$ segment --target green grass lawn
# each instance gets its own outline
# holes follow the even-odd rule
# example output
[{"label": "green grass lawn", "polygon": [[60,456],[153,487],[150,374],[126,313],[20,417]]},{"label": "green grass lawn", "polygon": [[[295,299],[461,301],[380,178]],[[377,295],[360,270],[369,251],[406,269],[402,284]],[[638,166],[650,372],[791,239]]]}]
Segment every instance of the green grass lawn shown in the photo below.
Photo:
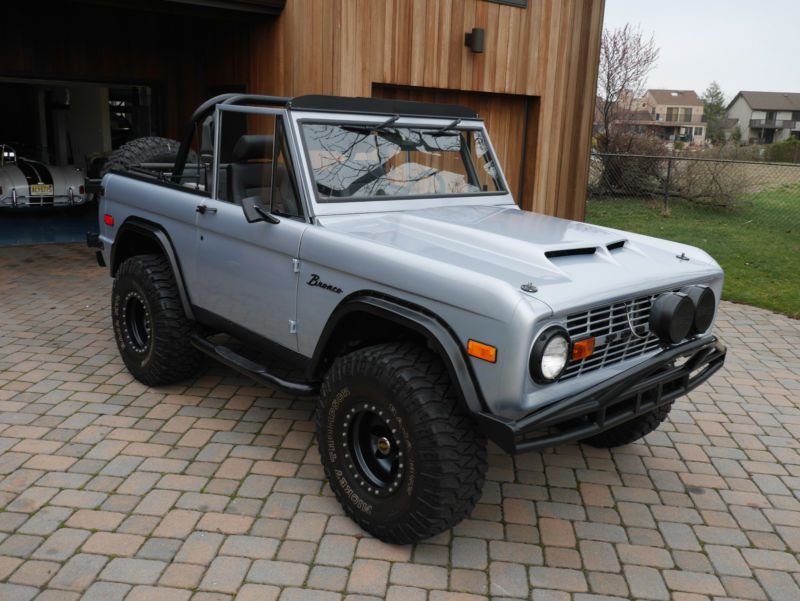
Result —
[{"label": "green grass lawn", "polygon": [[669,215],[663,215],[661,202],[631,198],[591,199],[588,205],[585,221],[686,243],[702,248],[714,257],[726,272],[723,298],[770,309],[800,319],[800,186],[794,185],[743,197],[735,208],[706,207],[682,200],[671,199]]}]

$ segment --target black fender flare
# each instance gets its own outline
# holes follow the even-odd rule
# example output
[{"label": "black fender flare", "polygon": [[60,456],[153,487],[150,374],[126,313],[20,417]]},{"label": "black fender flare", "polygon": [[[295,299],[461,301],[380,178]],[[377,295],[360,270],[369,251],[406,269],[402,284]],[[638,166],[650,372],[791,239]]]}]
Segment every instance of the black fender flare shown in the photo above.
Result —
[{"label": "black fender flare", "polygon": [[152,222],[138,218],[132,217],[125,220],[116,233],[110,252],[110,274],[113,278],[119,265],[115,255],[119,247],[118,242],[123,239],[126,233],[130,232],[150,238],[157,243],[168,260],[174,274],[182,306],[188,318],[194,321],[195,317],[185,284],[179,260],[171,240],[161,226]]},{"label": "black fender flare", "polygon": [[486,411],[487,407],[473,370],[467,359],[466,353],[453,331],[441,318],[422,308],[379,293],[362,293],[343,300],[332,313],[318,341],[309,366],[309,373],[315,376],[322,364],[327,345],[337,326],[344,317],[356,312],[364,312],[381,317],[408,328],[422,335],[444,360],[453,385],[465,407],[472,413]]}]

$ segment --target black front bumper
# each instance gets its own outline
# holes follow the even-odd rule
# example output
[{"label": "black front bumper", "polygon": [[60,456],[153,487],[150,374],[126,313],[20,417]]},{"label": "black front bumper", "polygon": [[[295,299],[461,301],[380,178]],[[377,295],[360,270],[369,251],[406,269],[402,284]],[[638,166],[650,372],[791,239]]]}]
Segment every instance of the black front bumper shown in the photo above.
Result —
[{"label": "black front bumper", "polygon": [[[583,439],[621,424],[686,394],[705,381],[724,364],[726,348],[713,336],[707,336],[664,351],[623,372],[576,395],[555,402],[516,421],[509,420],[482,412],[475,415],[480,429],[488,438],[510,454],[545,448]],[[678,359],[686,359],[677,365]]]}]

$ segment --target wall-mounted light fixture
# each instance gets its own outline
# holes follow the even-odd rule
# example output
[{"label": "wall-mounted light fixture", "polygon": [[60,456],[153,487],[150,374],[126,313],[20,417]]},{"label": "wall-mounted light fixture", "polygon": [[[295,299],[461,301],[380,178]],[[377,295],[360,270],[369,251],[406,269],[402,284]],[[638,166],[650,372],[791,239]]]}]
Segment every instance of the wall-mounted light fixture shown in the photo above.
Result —
[{"label": "wall-mounted light fixture", "polygon": [[485,29],[481,28],[473,28],[472,31],[465,34],[465,46],[469,47],[473,53],[483,53],[485,45]]}]

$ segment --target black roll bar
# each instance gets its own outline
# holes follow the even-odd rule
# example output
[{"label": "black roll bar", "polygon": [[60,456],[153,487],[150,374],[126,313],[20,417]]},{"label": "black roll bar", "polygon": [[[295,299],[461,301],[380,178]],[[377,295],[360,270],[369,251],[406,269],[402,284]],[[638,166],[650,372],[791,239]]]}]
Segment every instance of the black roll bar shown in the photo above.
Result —
[{"label": "black roll bar", "polygon": [[171,179],[175,183],[180,183],[196,128],[197,123],[207,117],[217,105],[223,104],[227,105],[234,104],[248,103],[286,106],[292,100],[287,97],[234,93],[224,93],[211,98],[202,103],[192,114],[185,133],[178,150]]}]

